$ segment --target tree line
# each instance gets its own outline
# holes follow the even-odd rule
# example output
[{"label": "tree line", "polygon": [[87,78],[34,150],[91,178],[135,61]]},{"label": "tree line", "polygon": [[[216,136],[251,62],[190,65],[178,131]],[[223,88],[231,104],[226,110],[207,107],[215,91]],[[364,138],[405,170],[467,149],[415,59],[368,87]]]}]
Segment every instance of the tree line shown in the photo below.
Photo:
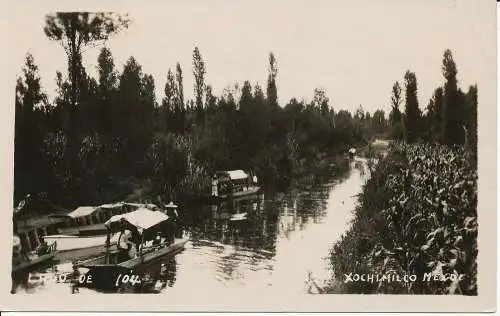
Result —
[{"label": "tree line", "polygon": [[15,173],[14,200],[15,204],[27,194],[45,193],[51,200],[66,205],[102,203],[123,198],[143,188],[149,188],[143,195],[180,199],[192,193],[208,192],[211,175],[218,170],[241,169],[252,170],[265,185],[287,184],[298,167],[314,163],[321,155],[344,153],[348,148],[365,145],[376,136],[411,142],[436,142],[449,145],[467,145],[475,154],[477,143],[477,86],[471,86],[465,94],[458,86],[456,65],[449,49],[444,52],[442,71],[445,85],[437,87],[424,112],[420,109],[417,96],[417,81],[415,73],[406,71],[402,88],[398,81],[392,87],[391,110],[387,118],[382,109],[371,113],[359,106],[353,113],[342,109],[335,110],[325,90],[316,87],[312,101],[294,98],[286,102],[278,100],[278,62],[273,53],[269,54],[266,86],[247,82],[231,84],[217,97],[210,84],[208,68],[198,47],[193,48],[191,72],[194,78],[193,99],[186,98],[184,82],[185,70],[178,62],[172,69],[165,69],[166,82],[160,98],[155,93],[155,78],[144,71],[138,60],[131,56],[126,62],[121,72],[117,71],[111,51],[104,44],[97,58],[97,77],[90,76],[82,63],[86,47],[99,44],[132,25],[129,17],[108,13],[72,12],[47,15],[44,30],[48,39],[59,42],[67,55],[67,72],[57,71],[55,77],[57,87],[56,96],[51,100],[43,90],[34,57],[28,53],[22,73],[17,79],[15,105]]},{"label": "tree line", "polygon": [[121,199],[141,188],[148,188],[146,195],[180,199],[194,193],[207,192],[211,175],[218,170],[241,169],[252,170],[264,184],[287,184],[297,167],[310,163],[322,155],[341,153],[352,146],[363,145],[375,135],[382,135],[388,127],[384,112],[379,110],[371,114],[361,107],[354,113],[344,110],[335,111],[324,89],[315,88],[313,101],[309,102],[293,98],[285,104],[278,99],[278,63],[273,53],[269,53],[267,82],[265,87],[246,81],[228,86],[219,97],[215,95],[208,79],[207,66],[199,49],[195,46],[192,57],[192,73],[194,77],[193,99],[185,98],[184,70],[178,62],[173,69],[165,69],[166,81],[161,98],[155,95],[155,80],[152,75],[144,72],[139,62],[132,55],[126,62],[121,72],[117,71],[111,51],[104,44],[100,51],[97,62],[97,78],[90,76],[82,63],[85,47],[101,43],[131,25],[129,17],[108,13],[76,13],[56,13],[47,16],[44,31],[49,39],[59,42],[66,53],[68,66],[67,73],[58,71],[55,77],[57,89],[55,98],[50,99],[41,87],[41,80],[34,57],[28,52],[22,74],[17,79],[15,105],[16,113],[15,136],[15,204],[27,194],[43,193],[52,201],[70,206],[108,202],[112,200]]},{"label": "tree line", "polygon": [[[447,49],[443,54],[442,65],[443,85],[435,89],[425,108],[425,112],[420,109],[417,94],[418,90],[416,74],[408,70],[404,76],[404,95],[400,84],[397,80],[392,88],[391,101],[391,111],[389,115],[390,126],[389,137],[398,140],[403,140],[409,143],[421,142],[436,143],[452,146],[465,146],[475,159],[477,155],[477,122],[478,90],[477,85],[471,85],[465,93],[458,85],[457,75],[458,71],[451,50]],[[404,113],[400,108],[404,99]]]}]

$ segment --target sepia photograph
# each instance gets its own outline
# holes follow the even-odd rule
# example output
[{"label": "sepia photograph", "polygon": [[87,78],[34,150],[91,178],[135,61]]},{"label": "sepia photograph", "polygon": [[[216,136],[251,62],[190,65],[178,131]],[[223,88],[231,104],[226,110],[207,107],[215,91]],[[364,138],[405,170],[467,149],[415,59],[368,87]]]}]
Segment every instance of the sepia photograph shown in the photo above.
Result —
[{"label": "sepia photograph", "polygon": [[[4,276],[10,285],[2,305],[11,300],[33,304],[33,309],[84,299],[96,309],[105,308],[111,299],[131,304],[156,299],[168,310],[301,311],[376,310],[373,299],[388,299],[389,305],[401,300],[400,311],[410,308],[429,309],[445,295],[465,306],[449,304],[456,311],[495,311],[496,288],[496,36],[496,9],[493,1],[446,0],[434,1],[213,1],[125,2],[114,7],[20,5],[7,20],[16,31],[8,36],[13,46],[7,62],[14,72],[5,79],[9,97],[4,106],[12,132],[5,132],[12,160],[2,164],[8,176],[4,204],[4,255],[10,275]],[[333,304],[354,296],[356,304]],[[305,304],[312,299],[323,300],[312,308]],[[226,306],[217,301],[239,296]],[[63,310],[80,310],[82,305],[68,305]]]}]

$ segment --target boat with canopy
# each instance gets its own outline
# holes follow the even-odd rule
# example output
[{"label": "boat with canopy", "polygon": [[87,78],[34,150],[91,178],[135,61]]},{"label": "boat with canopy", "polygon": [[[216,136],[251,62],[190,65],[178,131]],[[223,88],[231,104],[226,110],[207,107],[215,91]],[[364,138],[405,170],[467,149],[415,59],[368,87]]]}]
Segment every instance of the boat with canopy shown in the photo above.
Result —
[{"label": "boat with canopy", "polygon": [[[49,242],[56,242],[59,252],[73,252],[77,258],[77,251],[82,249],[88,251],[93,249],[97,251],[104,247],[106,238],[106,229],[105,222],[109,220],[113,216],[131,212],[140,208],[146,208],[152,210],[157,209],[157,206],[152,204],[145,204],[120,202],[113,204],[105,204],[98,206],[81,206],[64,216],[67,227],[58,228],[59,234],[48,235],[44,238]],[[117,236],[112,236],[111,243],[117,243]],[[64,255],[69,257],[69,254]]]},{"label": "boat with canopy", "polygon": [[[86,274],[86,279],[91,275],[92,283],[85,285],[91,287],[114,287],[117,276],[121,273],[132,273],[143,266],[160,259],[175,255],[183,250],[188,239],[183,236],[180,238],[168,238],[176,232],[171,225],[173,218],[159,211],[152,211],[146,208],[142,208],[132,212],[111,217],[105,224],[107,230],[106,251],[104,255],[81,262],[75,263],[75,267],[82,271]],[[111,236],[117,233],[120,234],[118,245],[111,246],[110,241]],[[122,240],[126,240],[126,244],[131,245],[127,248],[123,248]]]},{"label": "boat with canopy", "polygon": [[260,187],[257,184],[257,177],[242,170],[232,170],[228,171],[219,171],[213,176],[211,197],[217,199],[221,200],[232,198],[232,199],[256,194],[260,191]]}]

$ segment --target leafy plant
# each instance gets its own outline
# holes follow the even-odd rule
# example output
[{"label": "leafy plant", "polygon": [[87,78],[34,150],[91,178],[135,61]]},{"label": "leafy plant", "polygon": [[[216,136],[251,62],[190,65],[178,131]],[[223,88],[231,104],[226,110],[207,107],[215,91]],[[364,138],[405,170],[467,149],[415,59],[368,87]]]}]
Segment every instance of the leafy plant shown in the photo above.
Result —
[{"label": "leafy plant", "polygon": [[[468,154],[464,148],[453,148],[437,145],[421,145],[395,144],[386,157],[382,159],[363,189],[352,227],[334,247],[331,254],[331,261],[336,276],[340,277],[351,272],[360,273],[411,275],[417,275],[415,282],[397,283],[379,282],[378,286],[370,288],[370,293],[462,294],[469,295],[477,295],[477,170],[468,158]],[[366,283],[350,283],[345,291],[355,293],[366,293]],[[439,279],[443,275],[446,279]]]}]

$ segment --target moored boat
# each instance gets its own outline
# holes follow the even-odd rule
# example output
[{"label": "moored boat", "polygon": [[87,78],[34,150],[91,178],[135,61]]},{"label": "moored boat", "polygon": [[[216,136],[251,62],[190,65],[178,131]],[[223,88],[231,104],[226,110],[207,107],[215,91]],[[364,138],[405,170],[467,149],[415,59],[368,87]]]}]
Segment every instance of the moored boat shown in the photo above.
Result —
[{"label": "moored boat", "polygon": [[46,249],[42,252],[32,251],[28,253],[22,251],[22,247],[20,243],[20,239],[16,236],[14,236],[13,250],[12,267],[12,275],[29,272],[31,270],[54,259],[54,258],[57,253],[56,243],[47,244]]},{"label": "moored boat", "polygon": [[[44,237],[46,241],[51,243],[55,242],[59,251],[61,252],[93,247],[102,246],[105,244],[106,239],[106,235],[96,236],[83,236],[61,235],[50,235]],[[116,244],[118,236],[113,236],[111,239],[111,244]]]},{"label": "moored boat", "polygon": [[[113,204],[106,204],[98,206],[85,206],[79,207],[66,215],[66,226],[58,229],[59,234],[49,235],[45,236],[46,241],[56,242],[58,250],[62,252],[77,251],[83,249],[99,248],[105,246],[106,236],[106,229],[105,222],[114,216],[128,213],[141,208],[156,209],[156,205],[150,204],[128,203],[121,202]],[[110,241],[111,245],[116,244],[117,236],[112,236]],[[68,257],[67,253],[64,257]]]},{"label": "moored boat", "polygon": [[113,216],[133,211],[142,207],[152,209],[156,208],[156,206],[152,204],[145,204],[118,202],[120,203],[109,204],[105,204],[97,206],[81,206],[66,215],[66,227],[62,227],[58,228],[58,233],[62,235],[88,236],[105,235],[106,233],[106,228],[104,223]]},{"label": "moored boat", "polygon": [[232,215],[229,219],[229,221],[242,221],[247,220],[248,213],[244,212],[246,213],[237,213]]},{"label": "moored boat", "polygon": [[56,254],[56,251],[50,253],[42,255],[34,255],[28,256],[29,260],[21,263],[12,267],[12,273],[16,273],[28,270],[47,262],[54,258]]}]

